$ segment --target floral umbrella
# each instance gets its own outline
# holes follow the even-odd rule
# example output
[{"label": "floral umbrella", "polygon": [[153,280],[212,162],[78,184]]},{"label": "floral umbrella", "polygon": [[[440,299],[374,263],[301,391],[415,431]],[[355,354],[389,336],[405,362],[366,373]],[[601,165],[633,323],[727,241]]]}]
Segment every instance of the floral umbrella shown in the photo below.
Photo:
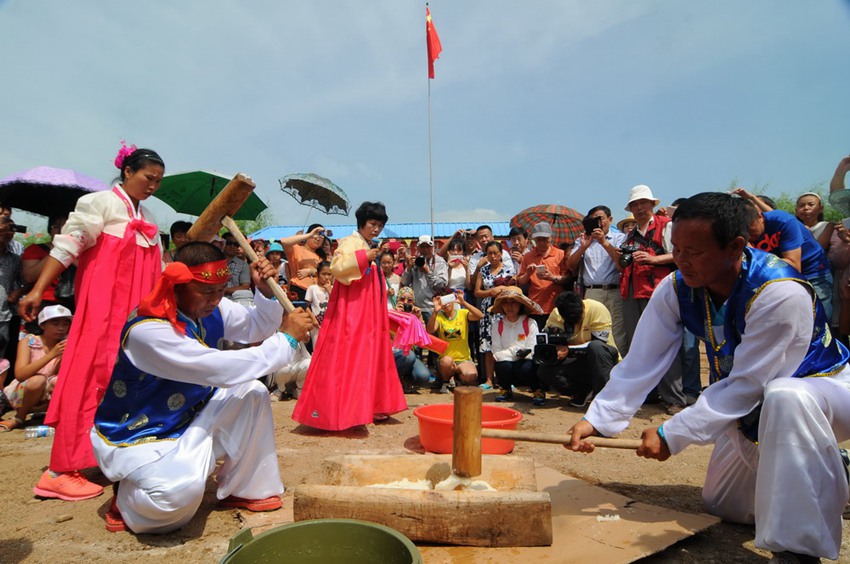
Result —
[{"label": "floral umbrella", "polygon": [[524,227],[529,233],[535,224],[542,222],[547,222],[552,226],[553,235],[551,243],[557,246],[564,243],[572,244],[583,232],[582,214],[571,208],[565,206],[549,204],[550,205],[539,205],[528,208],[518,213],[510,221],[511,227]]},{"label": "floral umbrella", "polygon": [[344,191],[328,179],[312,173],[299,173],[285,176],[279,180],[282,191],[290,195],[303,205],[313,208],[328,214],[348,215],[350,207],[350,202]]}]

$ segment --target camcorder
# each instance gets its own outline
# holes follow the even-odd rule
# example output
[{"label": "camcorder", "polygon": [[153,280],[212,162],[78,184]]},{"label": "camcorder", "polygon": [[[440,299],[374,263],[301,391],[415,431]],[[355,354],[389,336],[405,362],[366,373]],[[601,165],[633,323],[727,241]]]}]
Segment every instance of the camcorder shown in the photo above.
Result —
[{"label": "camcorder", "polygon": [[587,236],[591,235],[594,230],[598,228],[602,229],[601,218],[597,217],[585,217],[582,221],[585,233]]},{"label": "camcorder", "polygon": [[621,256],[619,257],[618,262],[621,267],[626,268],[631,265],[634,261],[633,253],[640,250],[640,246],[636,244],[623,244],[619,249]]},{"label": "camcorder", "polygon": [[573,335],[565,332],[552,330],[551,328],[536,335],[536,344],[534,348],[534,360],[537,364],[548,365],[553,365],[557,363],[557,346],[567,346]]}]

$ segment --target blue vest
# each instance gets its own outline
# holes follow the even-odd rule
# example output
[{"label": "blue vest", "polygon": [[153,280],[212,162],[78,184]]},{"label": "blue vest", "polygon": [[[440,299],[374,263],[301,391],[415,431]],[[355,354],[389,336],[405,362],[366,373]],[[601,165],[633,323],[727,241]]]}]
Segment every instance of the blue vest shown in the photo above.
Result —
[{"label": "blue vest", "polygon": [[[95,429],[103,439],[114,446],[125,446],[163,440],[173,440],[181,435],[217,390],[213,387],[180,382],[144,372],[131,363],[124,350],[125,340],[132,329],[142,323],[170,323],[166,319],[138,316],[129,320],[122,330],[119,354],[108,387],[95,415]],[[202,319],[200,327],[181,315],[180,320],[186,322],[186,338],[194,338],[211,348],[218,348],[224,332],[223,321],[220,311],[216,309],[213,314]]]},{"label": "blue vest", "polygon": [[[766,286],[774,282],[792,280],[806,287],[813,300],[812,314],[814,321],[812,336],[806,356],[792,377],[827,376],[834,375],[842,370],[850,359],[850,352],[838,341],[832,337],[824,310],[811,287],[793,267],[773,254],[750,248],[745,248],[740,275],[726,303],[726,311],[723,327],[723,341],[719,343],[715,341],[712,325],[710,297],[704,288],[691,288],[686,285],[680,273],[675,273],[674,284],[679,303],[681,319],[686,328],[704,343],[709,363],[710,383],[714,383],[727,377],[732,370],[735,350],[746,330],[746,315],[752,303]],[[759,407],[756,411],[740,421],[742,432],[754,441],[757,435]]]}]

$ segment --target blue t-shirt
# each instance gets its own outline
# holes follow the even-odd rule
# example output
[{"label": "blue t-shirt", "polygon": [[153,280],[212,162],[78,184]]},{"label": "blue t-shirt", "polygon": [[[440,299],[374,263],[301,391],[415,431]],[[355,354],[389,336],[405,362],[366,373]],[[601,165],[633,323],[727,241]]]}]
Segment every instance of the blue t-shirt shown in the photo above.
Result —
[{"label": "blue t-shirt", "polygon": [[752,245],[759,249],[781,256],[783,252],[791,251],[797,248],[801,249],[801,272],[808,279],[815,278],[829,272],[830,267],[826,253],[811,233],[796,217],[785,211],[776,210],[763,213],[765,226],[765,231],[762,238]]}]

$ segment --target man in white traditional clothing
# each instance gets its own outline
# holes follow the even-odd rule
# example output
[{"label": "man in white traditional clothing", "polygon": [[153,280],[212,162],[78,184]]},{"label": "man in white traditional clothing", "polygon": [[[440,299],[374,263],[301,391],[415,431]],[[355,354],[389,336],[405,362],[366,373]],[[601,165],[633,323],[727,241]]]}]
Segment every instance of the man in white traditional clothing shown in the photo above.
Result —
[{"label": "man in white traditional clothing", "polygon": [[714,444],[702,495],[708,512],[735,523],[755,524],[755,546],[774,552],[773,562],[819,562],[819,556],[837,560],[841,544],[842,512],[848,499],[848,482],[839,442],[850,439],[850,353],[830,333],[825,313],[810,284],[794,269],[774,255],[747,247],[748,212],[743,200],[725,193],[702,193],[688,199],[675,210],[672,238],[674,258],[679,270],[659,284],[641,318],[628,356],[612,370],[610,381],[571,431],[570,450],[591,452],[594,446],[581,439],[593,435],[614,435],[625,429],[649,391],[659,382],[678,352],[685,327],[704,342],[710,368],[710,385],[695,403],[659,426],[643,430],[638,456],[664,461],[691,444]]},{"label": "man in white traditional clothing", "polygon": [[[219,460],[223,461],[217,477],[219,505],[266,512],[281,507],[279,495],[283,490],[274,440],[273,420],[266,389],[256,378],[279,370],[291,361],[299,342],[307,339],[313,323],[310,314],[299,309],[286,315],[281,327],[282,307],[274,299],[265,278],[278,276],[274,268],[263,257],[251,266],[256,306],[247,308],[223,298],[229,274],[223,252],[209,243],[189,243],[182,248],[122,331],[119,355],[107,390],[95,416],[91,437],[96,459],[105,476],[116,483],[116,492],[106,518],[108,531],[131,530],[136,533],[168,533],[190,522],[202,501],[206,482]],[[262,342],[259,346],[237,350],[218,350],[221,339],[244,342]]]}]

